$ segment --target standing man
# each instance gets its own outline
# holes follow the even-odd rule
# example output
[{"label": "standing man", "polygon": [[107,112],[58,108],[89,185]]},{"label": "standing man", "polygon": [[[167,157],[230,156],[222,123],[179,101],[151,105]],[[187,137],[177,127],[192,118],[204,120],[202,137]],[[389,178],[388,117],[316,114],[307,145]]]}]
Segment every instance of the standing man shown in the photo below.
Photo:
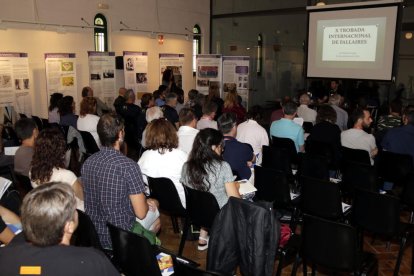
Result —
[{"label": "standing man", "polygon": [[123,155],[120,150],[124,140],[124,126],[121,119],[117,116],[112,114],[105,114],[100,119],[97,128],[98,133],[102,146],[100,151],[94,154],[85,161],[81,171],[84,190],[85,212],[89,215],[97,230],[101,242],[104,248],[111,248],[112,246],[108,230],[106,224],[108,222],[123,229],[133,231],[140,225],[146,229],[156,233],[160,230],[160,226],[159,213],[157,207],[157,202],[152,199],[147,199],[144,192],[146,190],[141,171],[137,163]]}]

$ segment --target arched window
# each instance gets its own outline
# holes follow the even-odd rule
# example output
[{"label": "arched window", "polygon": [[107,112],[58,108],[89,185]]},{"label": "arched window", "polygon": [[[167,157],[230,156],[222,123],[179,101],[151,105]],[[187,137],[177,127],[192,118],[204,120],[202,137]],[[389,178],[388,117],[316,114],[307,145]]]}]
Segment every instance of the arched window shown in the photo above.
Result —
[{"label": "arched window", "polygon": [[197,72],[196,71],[196,56],[197,54],[201,54],[201,30],[198,24],[195,24],[193,28],[193,73]]},{"label": "arched window", "polygon": [[262,70],[262,57],[263,41],[262,34],[259,34],[257,38],[257,66],[256,71],[258,76],[261,76]]},{"label": "arched window", "polygon": [[95,51],[102,51],[100,52],[108,51],[107,26],[107,22],[105,16],[99,13],[95,16],[94,20],[94,24],[95,26],[99,26],[98,28],[94,27],[94,33]]}]

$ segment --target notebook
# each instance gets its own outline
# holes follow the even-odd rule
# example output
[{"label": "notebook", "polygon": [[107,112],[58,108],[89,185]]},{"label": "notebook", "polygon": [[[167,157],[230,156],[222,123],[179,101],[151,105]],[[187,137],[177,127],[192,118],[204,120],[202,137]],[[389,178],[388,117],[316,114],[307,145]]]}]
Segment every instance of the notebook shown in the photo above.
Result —
[{"label": "notebook", "polygon": [[2,198],[2,197],[12,183],[10,180],[3,177],[0,177],[0,198]]}]

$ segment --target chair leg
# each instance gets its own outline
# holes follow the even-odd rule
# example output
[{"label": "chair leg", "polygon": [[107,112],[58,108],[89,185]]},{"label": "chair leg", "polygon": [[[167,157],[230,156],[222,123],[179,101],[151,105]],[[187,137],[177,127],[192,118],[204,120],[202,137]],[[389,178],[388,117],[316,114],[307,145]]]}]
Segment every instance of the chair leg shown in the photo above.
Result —
[{"label": "chair leg", "polygon": [[299,266],[300,258],[299,253],[297,253],[295,259],[294,263],[293,264],[291,275],[292,276],[296,276],[297,272],[298,264]]},{"label": "chair leg", "polygon": [[285,258],[285,254],[284,252],[280,252],[279,262],[278,264],[276,276],[281,276],[281,272],[282,272],[283,265]]},{"label": "chair leg", "polygon": [[407,238],[405,236],[401,238],[400,247],[399,251],[395,268],[394,272],[394,276],[398,276],[400,268],[402,258],[405,247],[406,242]]},{"label": "chair leg", "polygon": [[411,267],[411,274],[414,274],[414,243],[412,243],[412,252]]},{"label": "chair leg", "polygon": [[173,228],[174,233],[179,233],[179,228],[177,218],[176,216],[171,215],[170,218],[171,216],[171,220]]},{"label": "chair leg", "polygon": [[188,231],[190,227],[190,220],[187,218],[185,218],[184,221],[184,226],[179,247],[178,255],[181,256],[182,256],[182,254],[184,247],[188,232]]}]

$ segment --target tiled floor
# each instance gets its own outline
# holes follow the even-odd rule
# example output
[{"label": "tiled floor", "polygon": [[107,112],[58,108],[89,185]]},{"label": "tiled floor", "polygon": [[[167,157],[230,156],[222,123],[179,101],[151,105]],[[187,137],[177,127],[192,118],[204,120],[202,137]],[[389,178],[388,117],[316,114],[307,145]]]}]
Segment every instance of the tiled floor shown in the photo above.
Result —
[{"label": "tiled floor", "polygon": [[[393,275],[393,271],[399,246],[396,240],[392,242],[389,249],[387,249],[387,242],[382,240],[376,240],[372,243],[372,238],[368,236],[365,236],[364,243],[364,250],[375,253],[379,262],[379,276]],[[177,253],[180,240],[180,234],[175,234],[173,231],[170,218],[164,215],[161,215],[162,225],[162,230],[160,236],[163,247]],[[197,250],[197,241],[187,241],[185,245],[183,256],[201,264],[200,268],[205,268],[206,262],[207,251],[203,251],[201,252]],[[410,275],[411,265],[411,243],[405,250],[403,259],[400,270],[400,275]],[[291,265],[283,269],[283,275],[290,275],[291,269]],[[302,269],[300,266],[298,270],[298,275],[302,275]],[[310,268],[308,268],[308,273],[310,273]],[[320,276],[324,274],[316,273]]]}]

